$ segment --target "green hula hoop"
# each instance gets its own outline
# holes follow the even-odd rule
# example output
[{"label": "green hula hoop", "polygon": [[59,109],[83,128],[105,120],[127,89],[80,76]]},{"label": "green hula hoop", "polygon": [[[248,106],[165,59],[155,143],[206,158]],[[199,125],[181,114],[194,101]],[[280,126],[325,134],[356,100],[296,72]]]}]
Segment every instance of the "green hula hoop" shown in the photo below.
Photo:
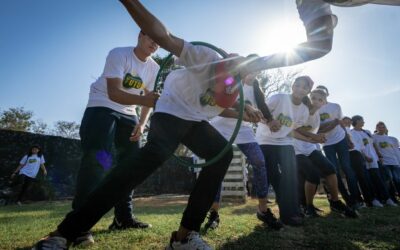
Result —
[{"label": "green hula hoop", "polygon": [[[240,105],[239,110],[239,116],[232,135],[226,146],[213,158],[208,161],[204,163],[198,164],[194,164],[180,158],[174,154],[173,156],[175,157],[179,164],[188,167],[201,168],[213,164],[226,154],[231,147],[240,129],[243,117],[244,109],[244,97],[242,85],[239,76],[235,76],[236,79],[236,83],[239,87],[239,101]],[[171,60],[174,54],[170,53],[163,61],[160,66],[155,82],[154,87],[154,91],[159,90],[159,86],[160,78],[165,68]],[[209,48],[215,51],[219,54],[224,58],[228,57],[227,53],[215,46],[204,42],[195,41],[190,44],[204,46]]]}]

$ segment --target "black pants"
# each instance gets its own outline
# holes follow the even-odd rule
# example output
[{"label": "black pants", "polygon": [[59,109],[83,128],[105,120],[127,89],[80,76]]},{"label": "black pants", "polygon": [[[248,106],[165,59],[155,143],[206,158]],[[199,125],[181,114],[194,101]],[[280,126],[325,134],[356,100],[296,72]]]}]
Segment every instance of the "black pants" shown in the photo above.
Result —
[{"label": "black pants", "polygon": [[22,176],[19,178],[22,178],[22,186],[20,191],[17,197],[17,202],[20,202],[22,199],[27,190],[31,184],[35,179],[27,176],[23,174],[19,175]]},{"label": "black pants", "polygon": [[372,181],[374,190],[377,198],[379,198],[380,201],[386,202],[390,197],[388,190],[385,184],[384,183],[379,170],[378,168],[372,168],[368,170],[368,171],[371,181]]},{"label": "black pants", "polygon": [[[73,209],[77,209],[83,204],[87,197],[96,187],[116,162],[129,158],[138,153],[140,146],[138,142],[131,142],[129,139],[133,129],[138,122],[137,117],[133,115],[126,115],[105,107],[91,107],[86,109],[81,123],[80,130],[81,143],[83,154],[80,167],[77,178],[76,189],[76,193],[72,205]],[[127,222],[132,219],[133,204],[132,199],[133,190],[122,198],[114,207],[114,213],[119,222]],[[113,142],[117,153],[114,158],[112,151]]]},{"label": "black pants", "polygon": [[360,152],[356,150],[352,150],[351,152],[350,150],[350,157],[351,165],[357,177],[358,181],[362,194],[364,198],[364,201],[370,204],[375,197],[373,190],[372,183],[369,181],[368,174],[366,167],[366,162],[364,157]]},{"label": "black pants", "polygon": [[[81,207],[69,213],[59,225],[58,230],[63,236],[72,241],[82,232],[87,231],[123,197],[129,193],[133,188],[140,184],[170,157],[181,142],[199,157],[209,160],[216,156],[227,144],[226,139],[206,121],[198,122],[184,120],[169,114],[161,113],[156,113],[152,116],[147,144],[140,149],[138,154],[120,161],[89,196]],[[190,230],[199,231],[201,224],[204,220],[233,157],[231,148],[222,158],[202,170],[191,193],[180,224]],[[175,181],[172,175],[170,181]]]},{"label": "black pants", "polygon": [[260,145],[262,151],[264,155],[267,168],[268,181],[274,188],[280,212],[280,216],[283,221],[291,218],[300,214],[298,194],[298,175],[295,154],[293,146],[289,145]]}]

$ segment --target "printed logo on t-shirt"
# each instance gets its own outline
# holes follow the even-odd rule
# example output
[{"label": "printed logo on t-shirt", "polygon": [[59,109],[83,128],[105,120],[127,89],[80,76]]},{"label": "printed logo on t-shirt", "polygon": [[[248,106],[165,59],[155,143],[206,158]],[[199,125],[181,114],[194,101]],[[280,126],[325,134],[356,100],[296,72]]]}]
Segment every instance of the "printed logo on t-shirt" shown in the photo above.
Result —
[{"label": "printed logo on t-shirt", "polygon": [[324,121],[330,118],[330,114],[328,113],[324,113],[320,114],[320,120],[323,121]]},{"label": "printed logo on t-shirt", "polygon": [[38,161],[34,158],[32,158],[28,160],[28,163],[34,163]]},{"label": "printed logo on t-shirt", "polygon": [[132,89],[130,88],[138,89],[142,89],[144,85],[143,80],[138,76],[133,76],[132,74],[128,73],[127,73],[124,78],[123,81],[123,87],[125,88]]},{"label": "printed logo on t-shirt", "polygon": [[386,148],[390,146],[390,144],[389,143],[385,141],[386,142],[380,142],[379,145],[381,148]]},{"label": "printed logo on t-shirt", "polygon": [[207,91],[203,94],[200,97],[200,104],[203,106],[209,105],[210,106],[215,106],[216,104],[213,93],[211,90],[212,89],[207,89]]},{"label": "printed logo on t-shirt", "polygon": [[291,127],[293,123],[292,119],[290,117],[286,116],[281,113],[280,113],[278,117],[277,116],[277,120],[281,123],[280,124],[287,127]]},{"label": "printed logo on t-shirt", "polygon": [[367,138],[363,138],[363,143],[364,145],[368,145],[369,143],[368,139]]}]

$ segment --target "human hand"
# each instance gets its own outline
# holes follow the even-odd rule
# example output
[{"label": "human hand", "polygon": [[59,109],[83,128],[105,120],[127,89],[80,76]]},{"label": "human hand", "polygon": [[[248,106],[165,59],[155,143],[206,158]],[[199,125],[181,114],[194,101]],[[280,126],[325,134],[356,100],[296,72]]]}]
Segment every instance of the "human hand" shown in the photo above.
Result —
[{"label": "human hand", "polygon": [[144,129],[144,125],[138,124],[134,127],[134,128],[129,139],[131,141],[135,141],[135,142],[140,140],[141,135],[142,136]]},{"label": "human hand", "polygon": [[279,131],[281,127],[281,123],[277,120],[272,120],[268,122],[266,122],[266,125],[270,128],[271,132],[275,132]]}]

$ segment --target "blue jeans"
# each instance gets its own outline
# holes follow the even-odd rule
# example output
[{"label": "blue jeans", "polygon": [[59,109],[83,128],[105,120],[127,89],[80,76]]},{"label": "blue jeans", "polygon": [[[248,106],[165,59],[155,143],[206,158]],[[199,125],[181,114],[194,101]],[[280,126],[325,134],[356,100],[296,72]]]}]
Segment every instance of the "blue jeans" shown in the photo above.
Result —
[{"label": "blue jeans", "polygon": [[[383,178],[386,183],[390,183],[388,184],[393,186],[391,188],[389,185],[389,189],[394,189],[393,188],[398,191],[397,192],[400,196],[400,167],[396,165],[383,165],[382,168],[383,174]],[[395,193],[394,190],[392,190],[392,198],[394,198],[393,195]]]},{"label": "blue jeans", "polygon": [[[90,194],[86,200],[79,208],[68,213],[66,217],[58,226],[58,230],[61,235],[71,241],[75,240],[81,233],[89,230],[120,200],[161,166],[165,161],[171,157],[181,142],[194,153],[204,159],[209,160],[215,157],[227,144],[226,139],[206,121],[199,122],[184,120],[175,116],[163,113],[155,113],[152,117],[146,145],[140,149],[138,153],[118,162],[117,164],[101,182]],[[198,231],[210,208],[231,161],[233,156],[232,147],[230,150],[214,163],[203,168],[191,192],[187,206],[182,216],[181,225],[188,230]],[[174,181],[173,176],[170,181]]]},{"label": "blue jeans", "polygon": [[[133,115],[126,115],[105,107],[91,107],[86,109],[81,123],[80,130],[81,143],[83,154],[77,178],[76,189],[76,193],[72,205],[73,209],[77,209],[84,203],[88,196],[96,187],[116,162],[124,160],[139,152],[139,142],[132,142],[128,139],[133,129],[138,122],[137,117]],[[120,200],[114,207],[114,213],[119,222],[127,222],[132,219],[132,209],[133,211],[132,197],[133,191],[131,191]],[[115,160],[111,153],[114,142],[117,153]]]},{"label": "blue jeans", "polygon": [[[323,149],[327,158],[335,167],[336,172],[338,181],[338,186],[339,190],[347,204],[350,205],[354,204],[358,200],[360,200],[360,192],[358,188],[357,180],[354,172],[350,165],[350,158],[349,149],[346,138],[337,143],[332,145],[324,146]],[[345,173],[350,194],[348,192],[344,184],[340,175],[339,166],[340,166],[344,173]]]},{"label": "blue jeans", "polygon": [[268,181],[273,187],[275,191],[280,213],[280,217],[283,222],[295,216],[299,216],[300,212],[298,194],[298,174],[295,153],[293,146],[289,145],[260,145],[262,151],[264,155],[267,168]]},{"label": "blue jeans", "polygon": [[[241,150],[248,160],[249,164],[253,166],[253,178],[254,182],[253,184],[255,188],[256,192],[257,198],[266,198],[268,194],[268,188],[267,171],[264,156],[258,143],[245,143],[243,144],[237,144],[238,148]],[[221,191],[222,187],[220,187],[214,201],[216,202],[220,202],[221,196]]]}]

